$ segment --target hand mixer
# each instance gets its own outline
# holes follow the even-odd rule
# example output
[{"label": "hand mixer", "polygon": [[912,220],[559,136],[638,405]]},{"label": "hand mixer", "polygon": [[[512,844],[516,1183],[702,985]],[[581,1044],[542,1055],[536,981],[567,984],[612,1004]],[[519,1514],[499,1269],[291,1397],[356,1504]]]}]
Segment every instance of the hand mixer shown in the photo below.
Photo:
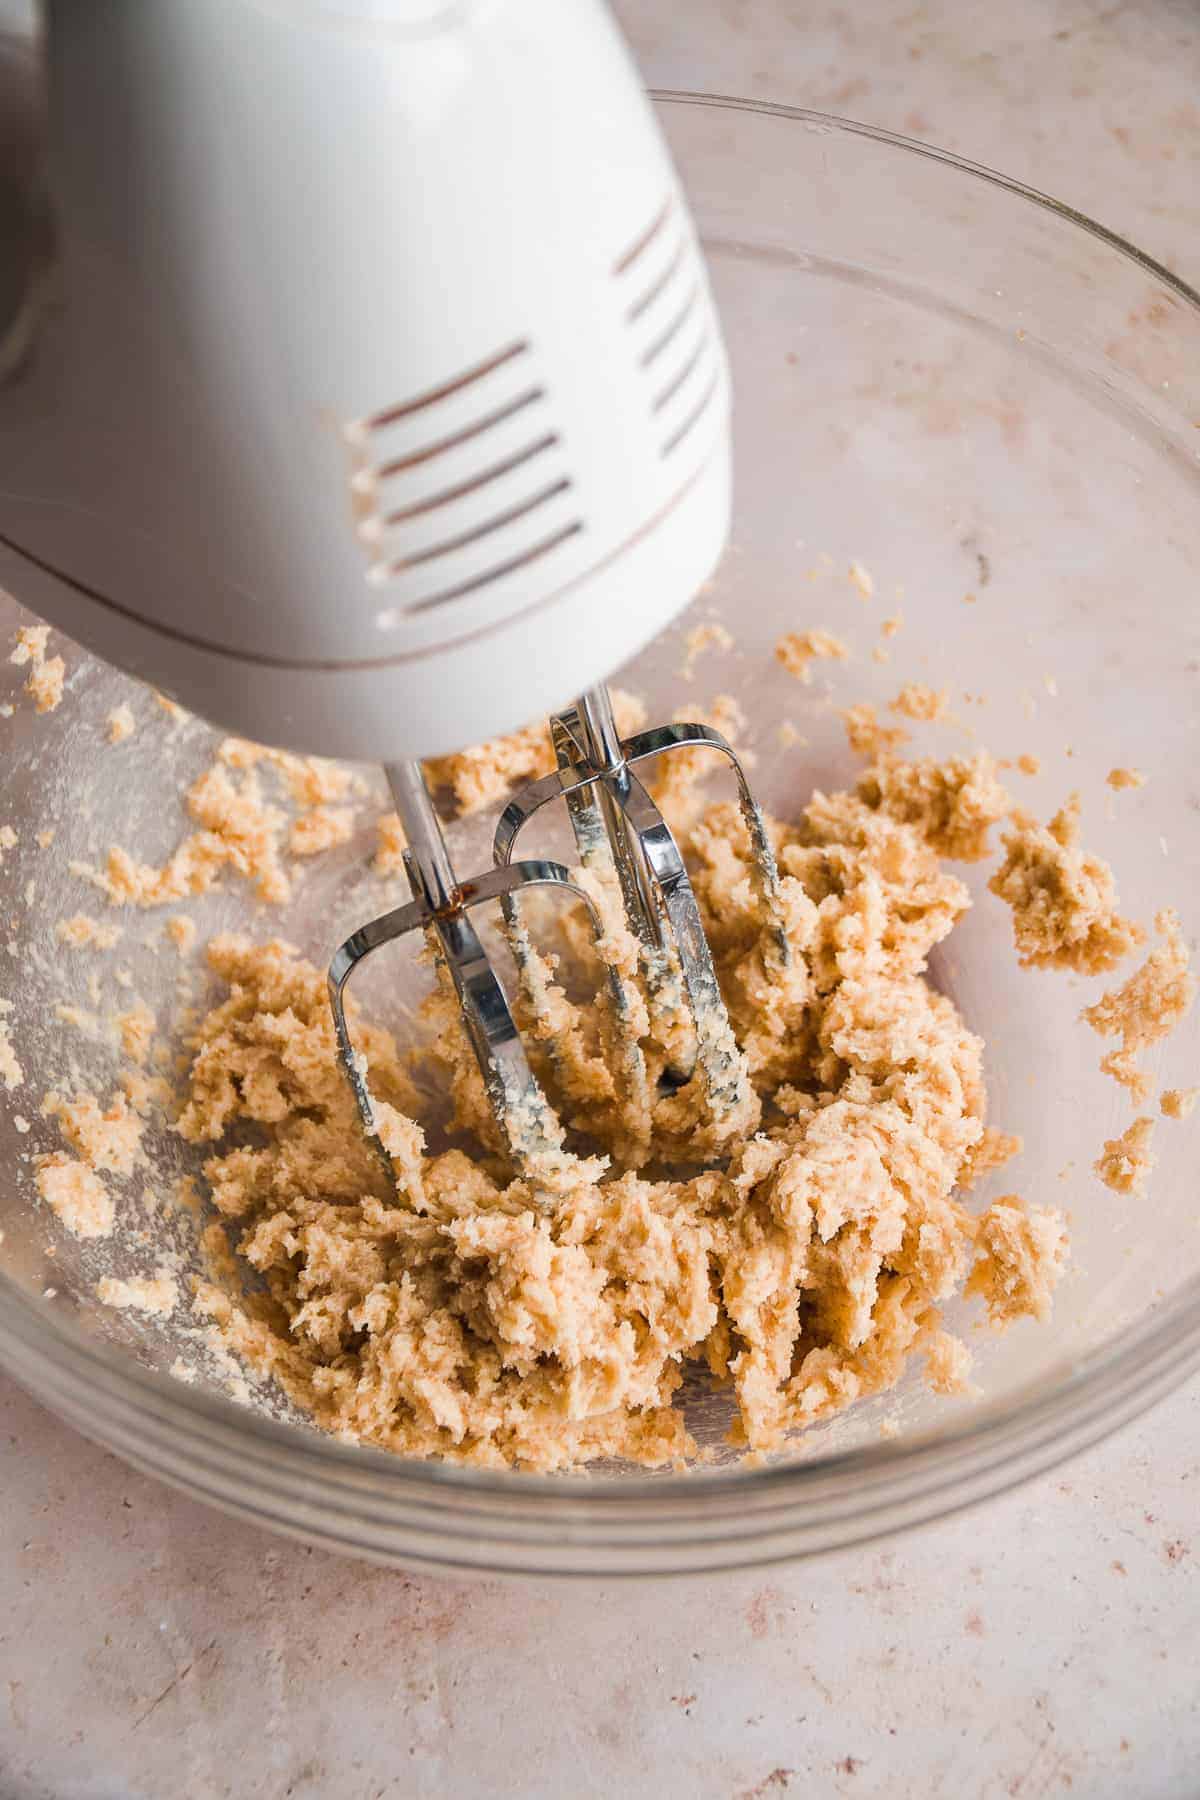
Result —
[{"label": "hand mixer", "polygon": [[[564,1132],[530,1068],[508,999],[471,918],[482,901],[502,902],[526,1002],[536,1013],[539,971],[520,902],[537,885],[581,897],[602,937],[594,899],[560,863],[515,857],[521,828],[550,799],[565,799],[583,867],[613,869],[639,954],[639,979],[676,1050],[649,1075],[627,977],[608,971],[609,1040],[629,1118],[681,1083],[703,1082],[713,1117],[740,1118],[748,1092],[683,858],[637,767],[679,745],[708,745],[734,762],[763,910],[785,957],[770,842],[731,748],[714,730],[675,724],[620,741],[603,679],[678,614],[713,568],[729,529],[728,377],[717,319],[685,199],[622,42],[599,0],[48,0],[38,42],[4,46],[1,127],[16,120],[35,74],[34,153],[5,157],[0,201],[0,581],[78,640],[227,728],[304,752],[384,763],[407,842],[412,901],[357,931],[333,957],[329,982],[340,1048],[369,1132],[377,1118],[344,1008],[347,977],[382,942],[423,931],[454,988],[502,1140],[518,1165],[552,1177]],[[454,871],[418,760],[505,732],[549,712],[557,768],[510,803],[496,831],[494,867],[467,881]]]}]

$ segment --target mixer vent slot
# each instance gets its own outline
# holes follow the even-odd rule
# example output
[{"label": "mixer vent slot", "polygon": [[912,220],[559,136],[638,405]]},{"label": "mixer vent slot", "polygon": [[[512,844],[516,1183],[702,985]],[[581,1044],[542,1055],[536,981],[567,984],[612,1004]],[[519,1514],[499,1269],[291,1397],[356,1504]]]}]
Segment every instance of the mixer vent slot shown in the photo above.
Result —
[{"label": "mixer vent slot", "polygon": [[670,456],[701,421],[710,408],[717,395],[719,383],[718,373],[714,371],[698,400],[661,446],[661,454],[665,457]]},{"label": "mixer vent slot", "polygon": [[667,286],[676,278],[689,249],[686,241],[681,235],[666,267],[645,291],[628,306],[626,315],[629,322],[634,324],[652,306]]},{"label": "mixer vent slot", "polygon": [[671,457],[701,423],[721,391],[720,355],[703,270],[689,222],[672,200],[667,201],[615,265],[625,324],[633,344],[640,377],[645,382],[648,410],[662,460]]},{"label": "mixer vent slot", "polygon": [[641,366],[645,369],[651,369],[676,341],[694,315],[701,296],[699,282],[694,280],[682,302],[677,306],[673,315],[642,352],[640,358]]},{"label": "mixer vent slot", "polygon": [[398,405],[372,415],[366,422],[370,429],[376,430],[425,410],[440,401],[472,385],[516,358],[528,355],[530,348],[528,341],[520,340],[508,346],[484,361],[450,380]]},{"label": "mixer vent slot", "polygon": [[582,521],[574,521],[555,532],[520,555],[490,568],[479,576],[421,599],[402,609],[405,614],[419,614],[475,592],[503,576],[530,565],[580,534],[583,529]]},{"label": "mixer vent slot", "polygon": [[396,573],[428,563],[484,538],[525,516],[536,508],[570,489],[572,482],[564,477],[521,503],[493,516],[475,527],[441,543],[396,560],[389,566]]},{"label": "mixer vent slot", "polygon": [[529,341],[519,339],[461,373],[410,398],[344,425],[342,434],[351,461],[350,494],[355,531],[367,558],[366,579],[379,589],[405,576],[418,587],[426,570],[437,585],[377,614],[381,628],[473,593],[546,556],[585,528],[573,500],[574,485]]},{"label": "mixer vent slot", "polygon": [[614,265],[613,275],[620,277],[626,275],[651,247],[669,222],[675,210],[674,197],[669,195],[648,226],[642,230]]},{"label": "mixer vent slot", "polygon": [[420,466],[452,450],[496,426],[501,424],[547,397],[544,388],[535,385],[489,414],[454,433],[410,453],[385,462],[378,468],[378,475],[383,479]]},{"label": "mixer vent slot", "polygon": [[426,514],[478,490],[493,481],[559,445],[561,441],[557,433],[550,432],[471,478],[426,499],[388,512],[385,516],[385,524],[396,525]]}]

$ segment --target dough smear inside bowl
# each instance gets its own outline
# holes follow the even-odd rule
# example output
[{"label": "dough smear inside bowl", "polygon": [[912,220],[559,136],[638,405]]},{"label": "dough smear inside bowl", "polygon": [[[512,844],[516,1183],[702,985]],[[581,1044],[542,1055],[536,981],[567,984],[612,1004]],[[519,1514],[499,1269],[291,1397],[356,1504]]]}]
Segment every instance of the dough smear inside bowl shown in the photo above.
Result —
[{"label": "dough smear inside bowl", "polygon": [[[6,1095],[30,1224],[22,1252],[43,1267],[47,1297],[187,1381],[203,1380],[298,1423],[403,1455],[542,1470],[794,1455],[842,1428],[899,1431],[907,1407],[969,1403],[983,1391],[981,1361],[1009,1327],[1049,1332],[1072,1233],[1054,1181],[1022,1169],[1019,1123],[989,1095],[989,1047],[951,978],[974,910],[991,909],[990,951],[1032,1014],[1046,985],[1096,978],[1077,1030],[1103,1081],[1126,1095],[1127,1128],[1094,1142],[1094,1190],[1142,1197],[1154,1163],[1149,1056],[1189,1013],[1188,949],[1169,907],[1145,926],[1123,913],[1112,868],[1086,845],[1076,798],[1041,819],[1013,797],[1034,759],[994,757],[952,712],[948,692],[893,676],[887,703],[814,689],[813,667],[850,658],[835,633],[817,626],[783,638],[740,678],[773,683],[840,740],[841,781],[826,784],[791,721],[743,745],[770,779],[791,963],[779,964],[756,902],[739,813],[699,752],[662,766],[657,794],[685,847],[754,1100],[737,1119],[713,1120],[692,1083],[638,1113],[611,1070],[595,959],[573,914],[534,920],[556,1035],[533,1058],[568,1128],[571,1159],[549,1193],[505,1164],[454,1006],[431,968],[398,961],[365,986],[357,1027],[392,1167],[366,1141],[335,1055],[323,965],[337,926],[403,894],[398,827],[371,775],[229,739],[77,656],[55,721],[14,700],[43,823],[16,832],[6,854],[27,898],[14,923],[33,976],[6,1017]],[[546,767],[550,743],[541,725],[433,767],[447,805],[477,837],[511,782]],[[677,706],[697,672],[733,673],[734,634],[690,625],[672,696]],[[38,733],[50,726],[97,771],[90,784],[49,781]],[[633,972],[637,955],[613,896],[597,883],[609,957]],[[746,741],[746,716],[733,696],[681,707]],[[652,1070],[668,1056],[645,1018],[642,1043]],[[911,737],[928,726],[958,743],[928,751]],[[874,580],[854,562],[848,583],[862,605]],[[1190,1104],[1183,1088],[1162,1099],[1173,1118]],[[881,643],[898,635],[898,613],[876,626]],[[620,702],[631,725],[643,703],[629,693]],[[132,811],[119,794],[155,796]]]}]

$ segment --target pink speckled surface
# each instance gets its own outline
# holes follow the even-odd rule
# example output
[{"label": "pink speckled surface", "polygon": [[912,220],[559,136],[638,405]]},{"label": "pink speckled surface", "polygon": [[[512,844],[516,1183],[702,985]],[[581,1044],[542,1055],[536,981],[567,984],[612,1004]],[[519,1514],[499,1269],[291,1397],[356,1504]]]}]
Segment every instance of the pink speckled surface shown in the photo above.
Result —
[{"label": "pink speckled surface", "polygon": [[682,1583],[467,1585],[379,1571],[264,1535],[173,1495],[72,1435],[10,1389],[0,1399],[6,1477],[0,1659],[0,1791],[7,1800],[221,1800],[473,1796],[684,1796],[722,1800],[789,1793],[867,1797],[1186,1797],[1200,1792],[1195,1643],[1200,1601],[1196,1392],[1183,1392],[1118,1440],[1020,1493],[902,1540],[787,1569]]},{"label": "pink speckled surface", "polygon": [[[130,1472],[0,1382],[5,1483],[0,1566],[0,1800],[215,1800],[219,1796],[652,1796],[925,1796],[1158,1800],[1200,1793],[1200,1413],[1195,1385],[1058,1476],[911,1538],[760,1576],[633,1586],[461,1585],[369,1569],[237,1525]],[[1005,8],[867,0],[840,8],[791,0],[623,0],[619,8],[652,83],[756,95],[837,110],[941,143],[1046,188],[1124,232],[1187,277],[1200,277],[1200,17],[1184,0],[1014,0]]]}]

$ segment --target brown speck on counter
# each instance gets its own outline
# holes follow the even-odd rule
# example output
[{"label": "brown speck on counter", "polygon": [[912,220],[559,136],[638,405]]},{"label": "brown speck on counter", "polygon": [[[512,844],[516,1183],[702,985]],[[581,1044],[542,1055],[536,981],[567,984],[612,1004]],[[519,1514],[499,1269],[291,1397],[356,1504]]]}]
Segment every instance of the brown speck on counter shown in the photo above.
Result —
[{"label": "brown speck on counter", "polygon": [[791,1786],[793,1778],[798,1778],[798,1772],[792,1768],[776,1767],[760,1781],[750,1788],[739,1791],[734,1800],[766,1800],[766,1796],[786,1790]]},{"label": "brown speck on counter", "polygon": [[759,1639],[766,1637],[769,1630],[769,1609],[775,1596],[770,1589],[760,1591],[754,1595],[746,1612],[746,1622],[753,1637]]}]

